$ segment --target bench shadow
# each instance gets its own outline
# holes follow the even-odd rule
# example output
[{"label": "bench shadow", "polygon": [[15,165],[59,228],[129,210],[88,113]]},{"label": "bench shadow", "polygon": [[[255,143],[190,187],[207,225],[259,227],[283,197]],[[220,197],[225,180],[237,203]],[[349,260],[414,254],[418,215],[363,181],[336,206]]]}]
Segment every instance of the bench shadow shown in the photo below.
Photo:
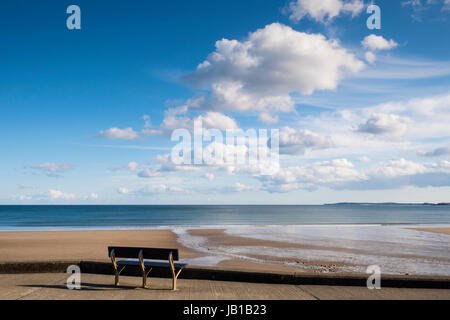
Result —
[{"label": "bench shadow", "polygon": [[[96,291],[113,290],[123,289],[124,290],[134,290],[138,287],[134,286],[125,286],[127,285],[117,287],[114,285],[102,284],[86,283],[82,283],[81,286],[81,290],[80,288],[79,291]],[[18,285],[22,287],[39,288],[60,289],[68,290],[67,286],[65,285],[53,285],[38,284],[34,285]],[[77,291],[78,291],[78,289],[73,289]]]},{"label": "bench shadow", "polygon": [[[116,286],[112,284],[111,285],[107,284],[85,283],[81,283],[81,289],[75,291],[94,291],[117,290],[145,290],[172,291],[172,288],[166,288],[156,287],[152,288],[150,284],[150,288],[143,288],[139,286],[122,285]],[[21,284],[22,285],[17,285],[22,287],[37,288],[59,289],[68,290],[67,285],[59,285],[55,284],[53,285],[39,284],[35,284],[31,285]]]}]

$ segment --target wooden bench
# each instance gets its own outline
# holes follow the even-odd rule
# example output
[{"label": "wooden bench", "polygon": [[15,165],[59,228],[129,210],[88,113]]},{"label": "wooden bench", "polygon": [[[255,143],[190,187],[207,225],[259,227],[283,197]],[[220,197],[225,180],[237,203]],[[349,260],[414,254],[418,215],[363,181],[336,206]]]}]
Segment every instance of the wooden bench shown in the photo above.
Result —
[{"label": "wooden bench", "polygon": [[[169,267],[172,274],[173,281],[172,284],[172,290],[176,290],[176,280],[186,264],[178,263],[173,262],[179,260],[178,249],[147,248],[131,247],[110,247],[108,249],[108,255],[111,259],[115,273],[115,285],[118,286],[120,273],[124,270],[126,266],[138,266],[141,270],[143,279],[142,286],[144,288],[148,288],[147,283],[147,277],[153,267]],[[115,260],[118,258],[127,258],[124,260]]]}]

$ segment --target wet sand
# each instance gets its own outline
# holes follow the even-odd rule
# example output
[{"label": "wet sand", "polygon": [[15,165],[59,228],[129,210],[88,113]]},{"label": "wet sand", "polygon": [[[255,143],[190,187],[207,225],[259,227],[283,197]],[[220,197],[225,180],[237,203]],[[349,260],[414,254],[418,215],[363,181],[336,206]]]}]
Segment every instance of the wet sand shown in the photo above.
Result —
[{"label": "wet sand", "polygon": [[276,257],[269,255],[264,255],[263,251],[257,249],[257,247],[267,247],[284,249],[289,248],[316,249],[323,249],[335,251],[342,251],[342,248],[312,246],[286,242],[256,239],[225,234],[225,229],[193,229],[188,231],[190,235],[205,237],[208,244],[215,247],[220,246],[231,247],[248,246],[255,247],[255,253],[247,257],[258,260],[258,262],[251,261],[247,259],[229,259],[219,262],[216,266],[228,269],[245,270],[251,269],[251,270],[267,272],[321,272],[333,272],[337,265],[344,266],[344,264],[338,264],[325,261],[315,261],[306,263],[300,259],[284,258]]},{"label": "wet sand", "polygon": [[412,230],[422,231],[436,233],[450,235],[450,228],[413,228]]},{"label": "wet sand", "polygon": [[[387,274],[423,274],[419,270],[424,270],[426,275],[429,271],[427,266],[440,266],[441,271],[431,271],[437,274],[447,274],[449,270],[444,270],[450,261],[448,255],[442,252],[443,248],[430,243],[430,247],[418,240],[418,245],[412,245],[407,241],[402,243],[391,237],[402,230],[390,229],[392,233],[389,238],[380,237],[370,240],[362,236],[351,241],[344,241],[338,238],[328,237],[327,241],[314,241],[319,238],[305,236],[302,241],[295,237],[291,239],[280,234],[284,241],[278,241],[270,234],[271,240],[263,240],[261,236],[266,230],[259,234],[259,238],[247,236],[245,231],[238,234],[229,233],[224,229],[193,229],[187,230],[188,235],[205,239],[196,246],[198,250],[223,258],[216,266],[225,268],[248,269],[267,271],[280,271],[304,273],[365,273],[368,265],[380,265]],[[411,237],[416,230],[411,230],[408,236]],[[349,229],[349,234],[354,233],[356,229]],[[325,235],[318,230],[319,237]]]}]

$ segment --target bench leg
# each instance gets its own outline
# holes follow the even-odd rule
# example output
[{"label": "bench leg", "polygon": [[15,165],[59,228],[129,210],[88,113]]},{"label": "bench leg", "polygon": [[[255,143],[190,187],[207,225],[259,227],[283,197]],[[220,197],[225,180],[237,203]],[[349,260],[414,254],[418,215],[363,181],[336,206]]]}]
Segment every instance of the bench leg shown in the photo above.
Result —
[{"label": "bench leg", "polygon": [[181,268],[177,273],[175,273],[175,269],[171,269],[172,273],[172,278],[173,276],[172,283],[172,290],[175,291],[177,290],[176,283],[178,277],[182,270]]},{"label": "bench leg", "polygon": [[120,271],[117,269],[115,269],[115,286],[119,286],[119,279],[120,273],[125,269],[125,265]]},{"label": "bench leg", "polygon": [[153,268],[149,268],[149,269],[146,273],[145,268],[142,273],[143,279],[142,287],[144,288],[148,288],[149,286],[147,284],[147,279],[148,275],[152,269]]}]

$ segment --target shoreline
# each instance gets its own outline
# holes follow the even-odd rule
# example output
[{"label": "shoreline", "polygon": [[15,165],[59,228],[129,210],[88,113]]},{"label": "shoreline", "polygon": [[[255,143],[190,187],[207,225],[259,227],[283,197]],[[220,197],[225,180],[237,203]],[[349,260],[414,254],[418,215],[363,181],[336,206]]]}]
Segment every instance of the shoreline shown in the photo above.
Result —
[{"label": "shoreline", "polygon": [[236,227],[245,227],[249,226],[254,227],[286,227],[290,226],[313,227],[329,227],[333,226],[338,227],[360,227],[383,226],[404,227],[412,230],[423,231],[428,231],[425,229],[443,229],[450,228],[450,223],[364,223],[359,224],[355,223],[349,223],[345,224],[341,223],[307,224],[272,224],[200,224],[160,225],[136,226],[113,226],[75,227],[38,227],[34,228],[24,227],[18,227],[3,229],[0,226],[0,233],[11,232],[53,232],[76,231],[140,231],[163,230],[171,230],[176,228],[197,229],[220,229]]}]

